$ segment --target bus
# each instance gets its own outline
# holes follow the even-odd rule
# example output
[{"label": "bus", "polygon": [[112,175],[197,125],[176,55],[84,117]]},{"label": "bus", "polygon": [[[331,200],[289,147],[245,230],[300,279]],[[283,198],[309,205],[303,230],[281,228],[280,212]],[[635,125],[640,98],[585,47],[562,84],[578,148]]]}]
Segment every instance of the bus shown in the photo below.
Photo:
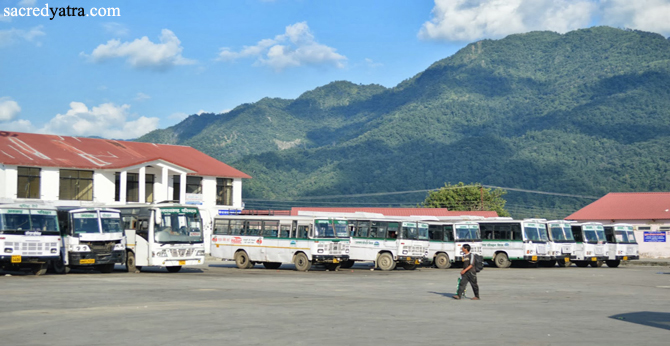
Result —
[{"label": "bus", "polygon": [[470,245],[472,253],[482,255],[482,244],[479,227],[478,223],[473,221],[459,220],[448,221],[428,221],[428,234],[429,238],[428,259],[431,260],[434,266],[440,269],[445,269],[449,268],[455,263],[462,263],[463,257],[462,246],[466,244]]},{"label": "bus", "polygon": [[540,219],[533,219],[515,220],[500,217],[502,218],[489,218],[483,221],[478,221],[482,238],[482,258],[500,268],[506,268],[510,267],[513,261],[523,261],[527,263],[535,264],[539,261],[546,261],[551,260],[547,247],[549,240],[547,233],[545,224],[546,220]]},{"label": "bus", "polygon": [[407,270],[414,270],[427,258],[429,245],[429,228],[427,223],[421,221],[384,218],[369,218],[361,219],[354,217],[349,219],[350,241],[350,261],[342,267],[350,267],[357,261],[374,261],[374,266],[384,271],[392,270],[399,266]]},{"label": "bus", "polygon": [[609,254],[608,258],[605,262],[608,267],[618,267],[622,261],[635,260],[639,259],[639,247],[635,237],[633,225],[627,224],[614,224],[610,225],[604,225],[604,230],[606,238]]},{"label": "bus", "polygon": [[575,252],[576,257],[574,262],[577,267],[585,267],[590,264],[593,267],[601,267],[606,259],[608,259],[609,255],[604,229],[602,223],[590,222],[585,223],[571,223],[571,230],[576,243]]},{"label": "bus", "polygon": [[116,206],[120,211],[124,226],[127,244],[126,251],[126,270],[130,272],[139,272],[144,266],[163,267],[171,273],[180,271],[183,266],[191,266],[205,264],[205,250],[203,236],[201,216],[197,207],[170,203],[159,203],[157,204]]},{"label": "bus", "polygon": [[123,231],[119,210],[104,208],[83,208],[75,209],[63,207],[59,207],[58,216],[63,244],[60,258],[53,262],[53,270],[58,274],[66,274],[73,268],[92,268],[104,273],[112,273],[115,263],[124,261],[126,242]]},{"label": "bus", "polygon": [[4,270],[27,270],[36,275],[46,274],[50,262],[58,260],[61,249],[61,239],[57,217],[57,212],[55,208],[36,204],[5,204],[0,206],[0,247],[3,251],[0,255],[0,268]]},{"label": "bus", "polygon": [[539,262],[541,266],[554,267],[557,262],[559,267],[569,267],[572,261],[576,259],[575,249],[576,245],[571,229],[570,222],[563,220],[553,220],[546,223],[549,238],[548,249],[551,260]]},{"label": "bus", "polygon": [[343,262],[349,259],[349,242],[346,220],[329,217],[285,216],[231,215],[229,216],[215,216],[213,223],[213,234],[211,240],[211,256],[226,260],[234,260],[239,269],[250,269],[257,263],[261,263],[266,269],[277,269],[283,264],[293,263],[297,271],[309,271],[314,264],[322,264],[329,270],[338,270]]}]

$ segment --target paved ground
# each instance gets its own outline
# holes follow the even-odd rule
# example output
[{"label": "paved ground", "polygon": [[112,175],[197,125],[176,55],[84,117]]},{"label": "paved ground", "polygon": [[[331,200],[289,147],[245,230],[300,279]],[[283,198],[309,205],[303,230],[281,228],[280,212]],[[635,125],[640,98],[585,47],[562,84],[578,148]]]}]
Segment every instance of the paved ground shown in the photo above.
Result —
[{"label": "paved ground", "polygon": [[392,272],[370,271],[365,263],[350,270],[331,272],[319,269],[306,273],[292,271],[292,265],[278,270],[266,270],[259,266],[250,270],[238,270],[229,262],[210,261],[204,265],[171,275],[163,270],[147,270],[136,275],[119,271],[109,274],[74,272],[65,276],[47,275],[40,277],[25,275],[0,276],[0,344],[5,345],[441,345],[454,343],[472,345],[667,345],[670,334],[670,267],[630,265],[617,268],[487,268],[479,275],[482,301],[458,301],[451,299],[456,289],[458,269],[441,270],[425,268],[413,271],[396,270]]}]

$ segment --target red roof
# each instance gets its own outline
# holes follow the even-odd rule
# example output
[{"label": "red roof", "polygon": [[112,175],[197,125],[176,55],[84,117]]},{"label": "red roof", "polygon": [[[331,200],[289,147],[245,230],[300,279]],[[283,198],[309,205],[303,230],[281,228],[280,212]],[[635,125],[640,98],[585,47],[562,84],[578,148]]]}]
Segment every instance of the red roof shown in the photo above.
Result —
[{"label": "red roof", "polygon": [[494,211],[450,211],[445,208],[360,208],[356,207],[348,208],[336,208],[314,207],[293,207],[291,210],[291,215],[297,215],[301,211],[344,213],[364,212],[382,214],[386,216],[465,216],[463,215],[490,217],[496,217],[499,215]]},{"label": "red roof", "polygon": [[87,138],[0,131],[0,163],[11,165],[84,169],[119,169],[153,161],[162,160],[195,172],[194,175],[238,178],[251,178],[250,176],[219,161],[191,147],[183,146]]},{"label": "red roof", "polygon": [[646,192],[644,193],[610,193],[596,201],[567,217],[565,219],[574,220],[649,220],[670,219],[670,192]]}]

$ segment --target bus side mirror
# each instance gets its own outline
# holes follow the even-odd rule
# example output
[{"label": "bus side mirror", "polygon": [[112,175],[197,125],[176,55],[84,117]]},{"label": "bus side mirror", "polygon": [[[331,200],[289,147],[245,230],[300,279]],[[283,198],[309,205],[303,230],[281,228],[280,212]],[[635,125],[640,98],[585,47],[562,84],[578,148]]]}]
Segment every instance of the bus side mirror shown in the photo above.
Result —
[{"label": "bus side mirror", "polygon": [[155,212],[155,224],[160,225],[162,224],[162,214],[160,209],[156,209]]}]

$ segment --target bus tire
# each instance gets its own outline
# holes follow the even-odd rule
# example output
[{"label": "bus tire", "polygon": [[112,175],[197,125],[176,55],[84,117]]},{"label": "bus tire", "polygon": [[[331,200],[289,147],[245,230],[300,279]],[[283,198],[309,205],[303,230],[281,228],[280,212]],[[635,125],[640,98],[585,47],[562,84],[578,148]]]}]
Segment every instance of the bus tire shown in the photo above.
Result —
[{"label": "bus tire", "polygon": [[278,269],[281,265],[281,263],[279,262],[262,262],[263,266],[267,269]]},{"label": "bus tire", "polygon": [[48,264],[46,263],[40,263],[35,265],[31,268],[31,272],[36,276],[44,275],[47,272],[48,268]]},{"label": "bus tire", "polygon": [[512,264],[508,257],[506,253],[500,252],[495,256],[494,261],[496,267],[501,268],[509,268]]},{"label": "bus tire", "polygon": [[621,261],[619,260],[608,260],[604,262],[609,266],[607,267],[615,268],[619,266]]},{"label": "bus tire", "polygon": [[179,272],[182,268],[182,266],[168,266],[166,268],[168,272],[173,273]]},{"label": "bus tire", "polygon": [[342,262],[340,268],[347,269],[352,267],[355,263],[355,261],[353,260],[349,260]]},{"label": "bus tire", "polygon": [[604,262],[605,261],[599,260],[595,261],[592,261],[589,263],[591,267],[595,267],[599,268],[603,266]]},{"label": "bus tire", "polygon": [[64,262],[61,257],[59,259],[52,261],[52,267],[55,274],[60,274],[58,275],[67,274],[70,272],[70,267],[64,264]]},{"label": "bus tire", "polygon": [[112,273],[114,270],[114,263],[109,263],[111,264],[106,264],[98,266],[98,270],[102,273]]},{"label": "bus tire", "polygon": [[434,260],[435,266],[440,269],[447,269],[451,267],[451,263],[449,257],[446,253],[441,253],[437,254]]},{"label": "bus tire", "polygon": [[561,259],[556,261],[559,267],[570,267],[572,263],[570,260]]},{"label": "bus tire", "polygon": [[418,266],[419,265],[408,263],[405,263],[401,264],[401,267],[406,270],[415,270]]},{"label": "bus tire", "polygon": [[234,256],[235,262],[238,268],[241,269],[249,269],[253,267],[253,264],[250,259],[248,255],[245,251],[241,250],[237,252],[236,252]]},{"label": "bus tire", "polygon": [[135,254],[131,251],[127,251],[126,256],[126,272],[134,273],[139,272],[139,268],[136,265],[136,261]]},{"label": "bus tire", "polygon": [[577,267],[583,268],[588,266],[589,265],[588,262],[584,261],[576,261],[574,262]]},{"label": "bus tire", "polygon": [[308,271],[311,267],[312,263],[311,262],[305,254],[301,252],[301,253],[296,254],[294,258],[294,264],[297,271]]},{"label": "bus tire", "polygon": [[395,269],[396,265],[395,261],[394,261],[392,255],[386,252],[381,254],[380,254],[377,259],[377,267],[383,271],[389,271]]}]

